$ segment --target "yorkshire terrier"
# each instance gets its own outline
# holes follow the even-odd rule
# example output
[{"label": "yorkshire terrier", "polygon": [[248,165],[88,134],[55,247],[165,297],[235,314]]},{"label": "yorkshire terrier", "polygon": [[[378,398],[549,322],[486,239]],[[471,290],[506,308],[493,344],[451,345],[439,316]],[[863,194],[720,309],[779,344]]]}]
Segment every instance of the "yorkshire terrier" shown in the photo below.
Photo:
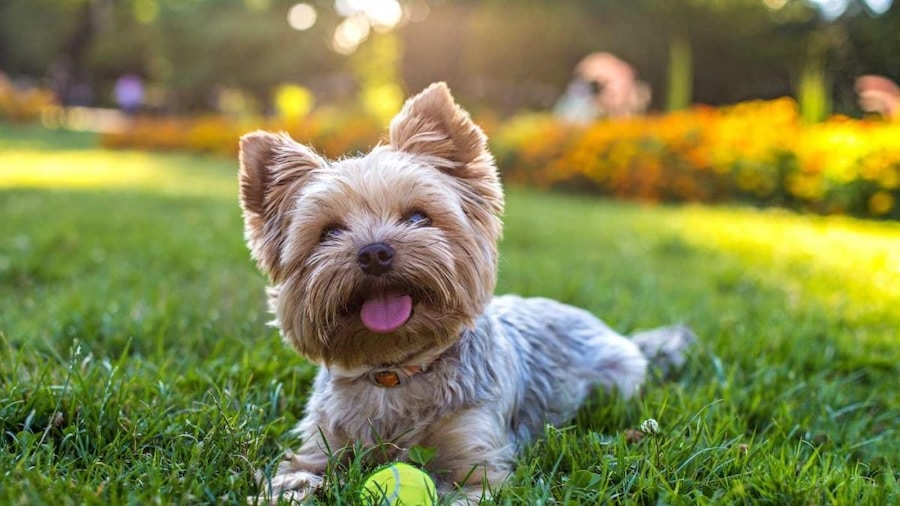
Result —
[{"label": "yorkshire terrier", "polygon": [[442,494],[454,493],[464,501],[475,501],[500,486],[511,472],[517,447],[543,432],[545,425],[569,421],[595,386],[631,397],[647,378],[649,364],[664,370],[682,365],[687,346],[695,339],[689,329],[675,325],[625,338],[587,312],[549,299],[494,295],[504,198],[496,167],[483,132],[455,102],[446,85],[438,82],[407,101],[389,127],[389,142],[362,156],[328,160],[286,136],[257,131],[241,137],[240,195],[247,243],[261,270],[270,277],[269,304],[284,340],[320,368],[303,417],[296,428],[300,449],[286,454],[275,475],[263,485],[262,500],[303,499],[321,485],[331,453],[355,445],[383,447],[385,460],[404,459],[410,447],[420,445],[438,450],[428,466]]}]

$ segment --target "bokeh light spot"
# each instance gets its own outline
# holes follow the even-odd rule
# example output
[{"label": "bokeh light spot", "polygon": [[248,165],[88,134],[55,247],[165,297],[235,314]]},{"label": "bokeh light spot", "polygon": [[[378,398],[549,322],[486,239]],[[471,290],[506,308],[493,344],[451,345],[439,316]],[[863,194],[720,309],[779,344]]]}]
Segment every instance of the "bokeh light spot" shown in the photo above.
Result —
[{"label": "bokeh light spot", "polygon": [[277,113],[281,118],[294,121],[302,118],[308,114],[312,109],[314,102],[313,94],[307,89],[298,85],[284,84],[276,88],[274,96],[274,102]]},{"label": "bokeh light spot", "polygon": [[312,27],[315,23],[317,19],[317,13],[314,7],[305,3],[298,3],[291,7],[288,12],[287,19],[290,26],[294,29],[300,31],[304,31]]},{"label": "bokeh light spot", "polygon": [[249,10],[260,11],[264,11],[270,8],[270,0],[244,0],[244,4]]},{"label": "bokeh light spot", "polygon": [[377,29],[379,28],[388,30],[394,28],[401,20],[403,16],[402,8],[396,0],[374,0],[366,4],[365,12],[371,21],[372,25]]},{"label": "bokeh light spot", "polygon": [[425,0],[414,0],[404,5],[404,9],[406,13],[407,20],[414,23],[424,22],[428,17],[430,13],[430,8],[428,4]]},{"label": "bokeh light spot", "polygon": [[892,6],[893,0],[865,0],[865,2],[868,7],[873,13],[877,15],[881,15],[887,12]]},{"label": "bokeh light spot", "polygon": [[332,46],[335,51],[341,54],[352,54],[357,48],[369,36],[370,30],[369,19],[364,14],[356,14],[347,18],[336,27],[332,41]]},{"label": "bokeh light spot", "polygon": [[159,3],[155,0],[136,0],[133,4],[132,8],[134,19],[140,23],[145,24],[151,24],[157,19],[159,12]]}]

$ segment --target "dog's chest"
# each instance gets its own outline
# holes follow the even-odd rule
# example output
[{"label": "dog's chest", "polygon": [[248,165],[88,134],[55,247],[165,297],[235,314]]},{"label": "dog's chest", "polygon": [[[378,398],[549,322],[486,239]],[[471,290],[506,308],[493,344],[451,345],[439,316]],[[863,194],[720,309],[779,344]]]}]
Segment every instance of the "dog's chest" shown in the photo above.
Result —
[{"label": "dog's chest", "polygon": [[429,427],[442,417],[458,408],[458,400],[451,394],[440,389],[426,389],[414,384],[387,388],[378,385],[357,383],[351,388],[333,387],[328,408],[330,418],[350,439],[371,444],[390,442],[404,446],[414,444],[421,439]]}]

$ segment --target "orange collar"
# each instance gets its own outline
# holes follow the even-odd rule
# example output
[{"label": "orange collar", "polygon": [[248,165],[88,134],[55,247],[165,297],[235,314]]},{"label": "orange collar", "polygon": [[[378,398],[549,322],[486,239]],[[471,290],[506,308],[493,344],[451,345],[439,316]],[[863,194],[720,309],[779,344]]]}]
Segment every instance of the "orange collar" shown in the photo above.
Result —
[{"label": "orange collar", "polygon": [[370,378],[376,385],[387,388],[392,388],[400,385],[410,378],[425,371],[424,366],[414,365],[408,365],[390,369],[383,369],[374,371],[370,374]]}]

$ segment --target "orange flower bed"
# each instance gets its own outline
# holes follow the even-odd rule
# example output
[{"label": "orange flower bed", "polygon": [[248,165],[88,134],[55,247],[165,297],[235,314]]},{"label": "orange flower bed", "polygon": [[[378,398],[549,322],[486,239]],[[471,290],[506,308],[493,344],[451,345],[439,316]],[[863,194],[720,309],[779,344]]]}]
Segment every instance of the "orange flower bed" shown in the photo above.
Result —
[{"label": "orange flower bed", "polygon": [[364,116],[340,117],[326,114],[311,117],[299,122],[288,122],[272,119],[247,119],[241,120],[220,116],[205,116],[193,118],[163,118],[143,117],[132,120],[124,130],[105,133],[100,137],[103,147],[157,150],[185,150],[234,156],[238,153],[238,140],[242,134],[258,129],[286,132],[299,141],[309,143],[328,156],[339,156],[349,151],[363,151],[376,143],[383,130],[376,120]]},{"label": "orange flower bed", "polygon": [[35,121],[40,118],[43,111],[57,104],[51,90],[39,88],[34,88],[22,90],[18,89],[0,73],[0,119],[4,119],[19,123]]},{"label": "orange flower bed", "polygon": [[[702,107],[666,115],[599,121],[584,127],[563,123],[548,115],[532,114],[514,117],[491,127],[491,143],[505,180],[511,184],[582,191],[622,198],[656,202],[741,202],[763,206],[779,206],[825,213],[900,219],[900,123],[835,117],[824,123],[811,125],[801,122],[795,101],[785,98],[771,101],[755,101],[722,108]],[[190,150],[235,156],[241,134],[258,128],[284,132],[332,157],[369,149],[385,136],[385,127],[371,117],[327,109],[296,123],[270,119],[240,120],[217,116],[190,118],[143,118],[134,120],[124,131],[103,134],[101,138],[105,147],[163,150]]]},{"label": "orange flower bed", "polygon": [[835,117],[824,123],[808,125],[801,122],[795,102],[789,98],[770,101],[755,101],[724,108],[697,107],[691,110],[667,115],[602,121],[585,126],[566,125],[546,115],[533,115],[514,118],[501,125],[493,138],[499,163],[508,182],[548,188],[563,188],[647,201],[687,201],[710,202],[740,201],[758,205],[776,205],[827,213],[893,218],[900,218],[900,124]]}]

